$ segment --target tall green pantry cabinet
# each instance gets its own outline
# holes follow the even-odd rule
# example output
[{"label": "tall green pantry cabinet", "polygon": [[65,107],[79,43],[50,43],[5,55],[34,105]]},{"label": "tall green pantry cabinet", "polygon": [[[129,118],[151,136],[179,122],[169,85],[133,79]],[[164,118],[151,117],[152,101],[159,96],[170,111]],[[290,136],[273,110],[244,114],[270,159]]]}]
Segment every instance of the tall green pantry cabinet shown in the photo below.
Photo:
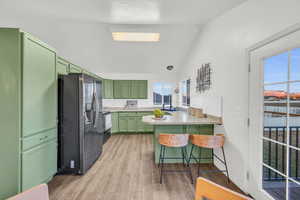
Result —
[{"label": "tall green pantry cabinet", "polygon": [[56,69],[56,52],[49,46],[28,34],[20,31],[19,29],[5,28],[0,28],[0,90],[1,94],[0,103],[0,125],[1,129],[0,148],[0,199],[3,199],[41,183],[44,183],[50,180],[57,170],[57,102]]}]

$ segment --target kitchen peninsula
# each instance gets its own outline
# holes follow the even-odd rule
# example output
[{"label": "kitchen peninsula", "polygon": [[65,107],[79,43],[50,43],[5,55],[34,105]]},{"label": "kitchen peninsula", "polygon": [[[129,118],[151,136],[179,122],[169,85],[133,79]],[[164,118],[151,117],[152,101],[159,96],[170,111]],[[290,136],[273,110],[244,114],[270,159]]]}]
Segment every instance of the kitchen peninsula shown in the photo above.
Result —
[{"label": "kitchen peninsula", "polygon": [[[154,147],[155,159],[155,163],[158,163],[159,161],[160,146],[158,142],[158,135],[162,133],[180,134],[184,133],[193,134],[214,135],[214,125],[218,125],[222,124],[221,118],[212,116],[208,116],[204,118],[198,118],[190,115],[186,112],[182,111],[176,111],[174,112],[170,112],[170,115],[164,116],[164,119],[159,120],[155,120],[153,115],[143,116],[142,121],[147,124],[154,126],[153,143]],[[176,148],[168,148],[166,152],[166,157],[180,157],[181,153],[180,149]],[[211,157],[211,150],[207,149],[203,149],[201,155],[204,157]],[[180,163],[183,161],[180,159],[171,159],[167,160],[166,159],[166,163]],[[203,163],[208,163],[212,162],[212,159],[208,159],[206,160],[202,160]],[[189,144],[187,150],[189,155],[191,148],[191,144]]]}]

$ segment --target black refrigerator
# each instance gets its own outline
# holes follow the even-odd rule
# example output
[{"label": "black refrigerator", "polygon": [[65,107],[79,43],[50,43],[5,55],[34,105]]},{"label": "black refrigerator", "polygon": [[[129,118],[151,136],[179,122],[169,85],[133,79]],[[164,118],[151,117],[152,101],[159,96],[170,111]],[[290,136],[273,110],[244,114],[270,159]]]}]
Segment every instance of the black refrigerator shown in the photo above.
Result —
[{"label": "black refrigerator", "polygon": [[58,109],[59,113],[58,120],[58,171],[62,174],[68,173],[79,174],[85,174],[87,171],[101,155],[104,137],[104,125],[105,127],[104,116],[102,110],[102,82],[90,76],[83,74],[70,74],[68,75],[62,75],[58,77]]}]

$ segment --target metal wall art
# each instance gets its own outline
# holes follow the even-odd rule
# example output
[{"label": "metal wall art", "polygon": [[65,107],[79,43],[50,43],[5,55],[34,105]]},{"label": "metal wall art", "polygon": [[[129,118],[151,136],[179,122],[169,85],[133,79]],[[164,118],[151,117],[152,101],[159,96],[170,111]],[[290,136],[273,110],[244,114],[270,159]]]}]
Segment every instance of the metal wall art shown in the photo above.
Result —
[{"label": "metal wall art", "polygon": [[196,86],[196,91],[201,93],[205,91],[210,89],[211,85],[211,72],[212,72],[211,68],[210,63],[205,63],[207,64],[203,64],[201,68],[197,69]]}]

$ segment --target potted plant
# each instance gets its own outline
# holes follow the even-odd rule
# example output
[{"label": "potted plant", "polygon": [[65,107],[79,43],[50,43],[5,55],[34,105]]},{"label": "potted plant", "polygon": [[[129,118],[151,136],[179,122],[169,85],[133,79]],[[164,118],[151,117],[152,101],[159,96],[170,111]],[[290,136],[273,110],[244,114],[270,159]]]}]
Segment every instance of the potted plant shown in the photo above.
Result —
[{"label": "potted plant", "polygon": [[158,109],[156,109],[155,108],[154,113],[155,118],[160,119],[162,119],[165,114],[162,110]]}]

